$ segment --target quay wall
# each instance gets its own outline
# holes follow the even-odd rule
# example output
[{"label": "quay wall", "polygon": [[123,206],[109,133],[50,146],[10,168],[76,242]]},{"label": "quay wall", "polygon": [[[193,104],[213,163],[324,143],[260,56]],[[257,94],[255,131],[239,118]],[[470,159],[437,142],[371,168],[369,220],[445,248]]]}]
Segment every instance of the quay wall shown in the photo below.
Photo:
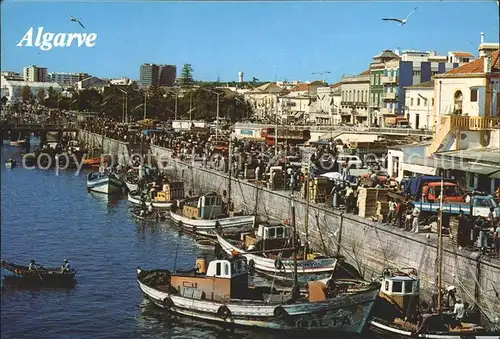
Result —
[{"label": "quay wall", "polygon": [[[421,293],[427,300],[435,285],[435,267],[437,248],[437,238],[435,234],[416,234],[403,231],[395,227],[373,222],[351,214],[344,214],[333,210],[325,204],[310,204],[308,218],[309,240],[313,248],[330,255],[338,253],[345,256],[347,261],[356,267],[366,279],[376,279],[385,267],[412,268],[417,269],[421,278]],[[500,261],[463,250],[458,249],[449,238],[443,238],[444,247],[442,264],[443,274],[443,287],[456,286],[459,295],[469,303],[475,298],[484,312],[491,317],[500,315],[500,301],[497,295],[500,291]],[[291,202],[290,191],[273,191],[246,181],[233,178],[231,182],[231,196],[236,208],[261,215],[282,220],[289,219]],[[183,162],[172,158],[170,150],[156,146],[151,146],[152,156],[162,166],[177,179],[185,181],[186,191],[190,189],[197,193],[227,190],[228,176],[224,173],[200,167],[200,163]],[[306,203],[297,197],[294,201],[296,213],[296,223],[304,241],[306,231],[304,224]],[[109,143],[108,149],[121,151],[121,142],[108,139],[103,144]]]}]

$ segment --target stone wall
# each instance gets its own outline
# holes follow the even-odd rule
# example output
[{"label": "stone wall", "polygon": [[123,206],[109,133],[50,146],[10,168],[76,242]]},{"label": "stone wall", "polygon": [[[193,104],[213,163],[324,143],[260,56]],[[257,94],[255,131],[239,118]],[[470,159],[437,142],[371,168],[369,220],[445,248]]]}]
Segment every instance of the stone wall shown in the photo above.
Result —
[{"label": "stone wall", "polygon": [[[332,210],[329,206],[322,204],[309,205],[308,222],[309,227],[307,231],[312,247],[329,255],[337,253],[344,255],[349,263],[353,264],[367,279],[377,278],[385,267],[410,267],[418,269],[421,279],[421,288],[423,296],[428,298],[434,287],[435,266],[437,247],[436,234],[415,234],[403,231],[394,227],[372,222],[351,214],[343,214]],[[481,307],[489,315],[500,314],[500,304],[497,295],[500,291],[500,261],[477,256],[477,254],[457,249],[448,238],[444,238],[443,265],[443,286],[456,285],[460,296],[469,302],[476,297]],[[253,213],[282,220],[290,219],[290,191],[275,192],[242,180],[232,179],[231,196],[237,208]],[[151,145],[152,157],[177,179],[184,180],[187,190],[191,189],[196,193],[215,191],[221,193],[228,188],[228,177],[223,173],[200,167],[200,163],[185,163],[171,158],[171,150]],[[297,225],[304,241],[306,231],[304,224],[306,205],[298,198],[294,201]],[[122,152],[127,144],[105,138],[104,151]],[[96,138],[102,142],[102,137],[91,134],[91,138]]]}]

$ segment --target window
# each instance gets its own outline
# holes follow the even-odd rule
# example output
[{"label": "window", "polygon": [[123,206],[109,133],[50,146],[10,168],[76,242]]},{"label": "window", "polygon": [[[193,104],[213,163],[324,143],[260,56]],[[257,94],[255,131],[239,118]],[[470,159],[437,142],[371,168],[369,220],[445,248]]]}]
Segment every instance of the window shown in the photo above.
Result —
[{"label": "window", "polygon": [[389,281],[385,281],[385,291],[389,291]]},{"label": "window", "polygon": [[417,98],[417,106],[420,106],[420,98]]},{"label": "window", "polygon": [[475,188],[475,177],[474,173],[470,173],[469,171],[468,176],[469,174],[468,186],[474,188]]},{"label": "window", "polygon": [[406,281],[404,285],[404,291],[405,295],[407,293],[412,293],[413,287],[412,289],[413,285],[413,282],[411,281]]},{"label": "window", "polygon": [[413,76],[420,76],[421,75],[421,71],[413,71]]},{"label": "window", "polygon": [[216,266],[216,275],[219,276],[221,275],[221,264],[219,261]]},{"label": "window", "polygon": [[276,236],[276,229],[274,228],[270,228],[269,231],[269,237],[271,238],[275,238]]},{"label": "window", "polygon": [[478,100],[478,89],[471,89],[470,92],[470,101],[473,102],[477,102]]},{"label": "window", "polygon": [[279,227],[275,230],[277,230],[277,238],[282,238],[284,233],[284,229],[283,227]]},{"label": "window", "polygon": [[225,263],[224,268],[224,273],[227,277],[229,274],[229,264],[227,263]]},{"label": "window", "polygon": [[392,291],[394,293],[401,293],[403,291],[402,287],[403,283],[400,281],[393,281],[392,288],[393,286]]},{"label": "window", "polygon": [[410,105],[410,106],[414,106],[414,98],[411,98]]},{"label": "window", "polygon": [[431,105],[434,106],[434,98],[432,98],[431,101]]},{"label": "window", "polygon": [[469,58],[464,58],[463,61],[464,63],[468,63],[469,62]]}]

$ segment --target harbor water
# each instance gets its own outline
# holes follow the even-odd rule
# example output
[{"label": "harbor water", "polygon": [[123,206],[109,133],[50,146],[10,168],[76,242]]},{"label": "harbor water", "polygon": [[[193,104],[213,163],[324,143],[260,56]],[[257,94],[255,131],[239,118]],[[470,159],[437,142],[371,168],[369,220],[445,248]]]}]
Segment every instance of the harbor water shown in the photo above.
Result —
[{"label": "harbor water", "polygon": [[[78,269],[76,287],[70,290],[50,289],[21,289],[3,284],[1,300],[1,338],[254,338],[289,338],[294,336],[245,330],[226,330],[218,326],[192,320],[170,317],[143,298],[135,280],[136,267],[151,268],[185,269],[192,268],[198,255],[214,255],[198,248],[191,237],[182,235],[169,221],[153,225],[144,225],[134,222],[129,211],[129,205],[125,197],[110,200],[105,196],[89,193],[86,189],[86,171],[75,175],[75,170],[57,172],[53,170],[23,169],[20,164],[22,149],[3,145],[2,150],[1,193],[1,259],[25,265],[35,258],[38,264],[60,266],[65,258],[69,259],[73,268]],[[3,162],[12,155],[18,160],[18,168],[6,169]],[[348,336],[329,334],[327,338],[345,338]],[[354,337],[371,338],[367,334]]]}]

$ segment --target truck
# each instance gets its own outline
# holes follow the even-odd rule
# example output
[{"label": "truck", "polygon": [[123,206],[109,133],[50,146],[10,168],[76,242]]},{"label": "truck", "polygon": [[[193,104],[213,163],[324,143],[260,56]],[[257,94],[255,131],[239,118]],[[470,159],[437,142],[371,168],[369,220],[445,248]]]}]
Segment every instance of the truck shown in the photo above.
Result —
[{"label": "truck", "polygon": [[[402,182],[404,196],[410,199],[412,203],[424,213],[436,213],[440,206],[440,200],[441,190],[443,187],[443,213],[452,214],[459,214],[461,210],[466,215],[487,217],[491,207],[493,207],[495,216],[500,218],[500,208],[491,195],[473,195],[469,202],[465,202],[464,198],[461,194],[456,180],[451,178],[445,178],[437,176],[421,176],[414,178],[408,178]],[[426,202],[422,201],[422,188],[426,183],[429,188]]]}]

